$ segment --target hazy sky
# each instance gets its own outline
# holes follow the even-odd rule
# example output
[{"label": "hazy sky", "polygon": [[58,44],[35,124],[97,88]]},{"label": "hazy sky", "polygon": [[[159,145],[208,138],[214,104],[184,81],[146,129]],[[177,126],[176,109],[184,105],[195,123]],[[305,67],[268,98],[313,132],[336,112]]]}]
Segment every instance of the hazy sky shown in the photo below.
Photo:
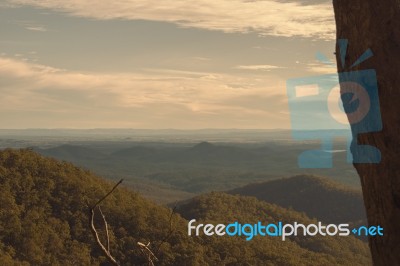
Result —
[{"label": "hazy sky", "polygon": [[175,128],[184,129],[207,128],[290,128],[286,87],[286,80],[290,78],[333,73],[337,70],[315,60],[316,52],[321,52],[333,60],[335,29],[331,1],[221,0],[130,0],[8,0],[0,2],[0,89],[2,93],[0,100],[0,128]]}]

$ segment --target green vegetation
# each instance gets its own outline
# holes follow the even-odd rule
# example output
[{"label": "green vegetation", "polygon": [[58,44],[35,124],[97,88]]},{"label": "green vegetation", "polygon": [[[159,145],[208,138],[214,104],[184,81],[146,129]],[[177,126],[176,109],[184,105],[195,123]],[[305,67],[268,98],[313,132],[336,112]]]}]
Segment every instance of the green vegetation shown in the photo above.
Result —
[{"label": "green vegetation", "polygon": [[[87,203],[92,204],[104,195],[113,185],[92,174],[69,163],[43,157],[29,150],[11,150],[0,151],[0,265],[108,265],[104,257],[95,243],[89,229],[89,216]],[[168,239],[171,209],[159,206],[124,188],[118,188],[101,206],[111,228],[111,253],[124,265],[143,265],[146,261],[137,246],[137,242],[149,243],[159,260],[156,265],[336,265],[366,265],[371,263],[366,244],[352,237],[338,238],[297,238],[283,242],[279,239],[265,237],[246,242],[243,237],[187,237],[187,221],[178,214],[172,216],[173,234]],[[274,220],[312,222],[305,215],[248,197],[230,195],[222,193],[213,193],[197,197],[179,208],[179,213],[189,219],[195,218],[209,222],[228,222],[234,220],[249,222],[269,218]],[[102,220],[97,220],[98,228]]]}]

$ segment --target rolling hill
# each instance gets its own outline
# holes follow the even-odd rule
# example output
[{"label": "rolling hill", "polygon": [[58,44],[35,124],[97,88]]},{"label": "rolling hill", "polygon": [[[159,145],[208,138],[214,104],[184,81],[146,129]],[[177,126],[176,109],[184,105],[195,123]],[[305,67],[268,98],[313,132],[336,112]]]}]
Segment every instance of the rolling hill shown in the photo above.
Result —
[{"label": "rolling hill", "polygon": [[361,191],[347,187],[338,183],[325,178],[314,176],[300,175],[295,177],[274,180],[258,183],[251,184],[238,188],[229,191],[230,194],[236,194],[256,197],[257,199],[276,204],[283,207],[306,213],[309,217],[316,218],[327,223],[338,223],[367,224],[362,195]]}]

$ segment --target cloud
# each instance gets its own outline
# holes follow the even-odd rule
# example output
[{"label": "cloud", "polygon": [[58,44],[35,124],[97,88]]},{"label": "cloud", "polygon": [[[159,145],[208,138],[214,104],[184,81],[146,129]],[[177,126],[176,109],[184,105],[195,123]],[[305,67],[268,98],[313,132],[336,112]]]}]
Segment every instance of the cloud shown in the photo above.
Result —
[{"label": "cloud", "polygon": [[211,59],[211,58],[196,56],[192,58],[195,60],[198,61],[210,61]]},{"label": "cloud", "polygon": [[35,31],[44,32],[48,30],[44,27],[42,26],[28,26],[24,28],[28,30]]},{"label": "cloud", "polygon": [[66,70],[24,61],[21,59],[0,57],[0,90],[2,94],[0,101],[1,123],[3,127],[130,127],[153,128],[187,128],[232,127],[242,128],[251,127],[269,128],[274,127],[284,127],[289,123],[287,115],[275,115],[286,110],[287,106],[284,85],[266,74],[255,78],[216,73],[196,72],[162,69],[144,70],[140,72],[124,73],[84,73]]},{"label": "cloud", "polygon": [[321,74],[333,74],[337,73],[337,71],[336,64],[331,65],[320,63],[310,63],[306,65],[306,70],[310,72]]},{"label": "cloud", "polygon": [[281,69],[286,67],[275,66],[273,65],[240,65],[235,67],[236,69],[247,70],[262,70],[269,71],[275,69]]},{"label": "cloud", "polygon": [[116,0],[111,2],[107,1],[88,0],[84,1],[78,0],[9,0],[10,4],[27,5],[65,12],[71,15],[102,20],[116,19],[161,21],[174,23],[182,27],[191,27],[210,30],[217,30],[227,32],[256,32],[261,35],[280,36],[295,36],[308,37],[316,39],[334,39],[335,27],[332,3],[302,5],[301,3],[287,2],[280,2],[276,0],[256,0],[252,1],[242,0],[189,0],[185,1],[167,0],[162,1],[150,0],[138,0],[134,1]]},{"label": "cloud", "polygon": [[[27,30],[42,32],[46,32],[47,30],[47,28],[43,25],[37,23],[33,21],[27,20],[15,20],[11,22],[22,27],[26,29]],[[0,7],[1,9],[1,5]]]}]

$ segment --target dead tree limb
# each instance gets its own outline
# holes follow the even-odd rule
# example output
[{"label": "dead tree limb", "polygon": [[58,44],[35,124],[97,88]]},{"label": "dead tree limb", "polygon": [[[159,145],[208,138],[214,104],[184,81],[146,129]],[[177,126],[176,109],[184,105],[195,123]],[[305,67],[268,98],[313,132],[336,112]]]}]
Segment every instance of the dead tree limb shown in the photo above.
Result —
[{"label": "dead tree limb", "polygon": [[[119,266],[120,265],[115,258],[111,255],[110,251],[109,240],[109,236],[108,225],[105,217],[100,208],[99,204],[109,196],[117,187],[119,185],[123,182],[123,179],[121,179],[108,193],[99,200],[91,207],[89,207],[90,215],[90,225],[91,231],[95,239],[97,244],[110,263],[114,265]],[[104,227],[105,227],[106,235],[107,246],[106,248],[99,238],[99,234],[94,224],[95,209],[98,208],[103,219]]]},{"label": "dead tree limb", "polygon": [[[90,225],[91,231],[95,239],[97,244],[100,248],[102,252],[106,257],[111,264],[117,266],[121,266],[117,261],[112,255],[110,251],[110,241],[108,224],[106,218],[101,209],[100,204],[103,201],[110,195],[111,195],[116,188],[123,182],[123,178],[117,183],[115,184],[113,188],[93,205],[89,207],[90,215]],[[150,242],[146,245],[140,242],[136,242],[141,252],[147,260],[149,266],[154,266],[154,261],[157,261],[158,259],[153,252],[149,249]],[[105,234],[106,238],[106,242],[104,245],[101,241],[97,230],[94,224],[95,211],[97,207],[101,215],[104,226]],[[170,230],[165,239],[163,240],[158,248],[159,249],[162,243],[168,239],[172,233],[172,217],[174,213],[173,209],[170,218]]]},{"label": "dead tree limb", "polygon": [[154,261],[157,261],[158,259],[150,249],[150,247],[149,249],[150,242],[146,245],[140,242],[137,243],[142,253],[146,258],[148,263],[148,266],[154,266]]},{"label": "dead tree limb", "polygon": [[123,179],[122,179],[117,183],[116,183],[112,189],[104,196],[93,205],[92,208],[93,209],[97,206],[111,194],[123,181]]},{"label": "dead tree limb", "polygon": [[104,224],[105,228],[106,237],[107,243],[107,250],[109,253],[110,249],[110,244],[109,237],[108,224],[106,220],[105,216],[102,211],[99,205],[98,207],[99,211],[103,219]]}]

